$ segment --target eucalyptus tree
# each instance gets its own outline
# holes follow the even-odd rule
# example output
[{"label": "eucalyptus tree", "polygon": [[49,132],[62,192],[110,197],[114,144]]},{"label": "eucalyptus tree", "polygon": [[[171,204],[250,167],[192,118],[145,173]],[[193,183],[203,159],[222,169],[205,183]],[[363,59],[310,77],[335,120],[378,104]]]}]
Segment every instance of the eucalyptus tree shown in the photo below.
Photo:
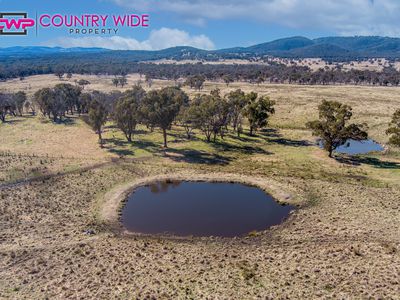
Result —
[{"label": "eucalyptus tree", "polygon": [[212,97],[213,102],[215,111],[214,113],[213,122],[214,127],[213,130],[213,138],[215,143],[216,139],[217,134],[219,134],[222,139],[223,139],[229,123],[230,117],[230,109],[229,104],[226,98],[222,98],[220,94],[220,90],[218,88],[211,91],[210,94]]},{"label": "eucalyptus tree", "polygon": [[219,90],[214,90],[209,94],[197,95],[190,105],[188,109],[188,114],[192,123],[194,127],[200,129],[206,137],[206,141],[210,142],[211,140],[212,135],[215,143],[217,134],[219,134],[223,139],[225,127],[228,123],[229,111],[229,107],[228,103],[225,99],[220,97]]},{"label": "eucalyptus tree", "polygon": [[116,77],[115,76],[112,80],[112,84],[116,86],[114,87],[118,87],[119,81],[120,80]]},{"label": "eucalyptus tree", "polygon": [[65,70],[60,66],[56,66],[55,70],[54,71],[54,75],[58,77],[61,80],[65,73]]},{"label": "eucalyptus tree", "polygon": [[77,83],[82,89],[83,91],[85,87],[85,86],[90,84],[90,83],[89,81],[84,79],[81,79],[77,81]]},{"label": "eucalyptus tree", "polygon": [[224,75],[223,74],[222,78],[226,85],[228,87],[230,83],[234,82],[234,79],[232,75],[228,74]]},{"label": "eucalyptus tree", "polygon": [[229,113],[230,121],[234,130],[234,132],[235,130],[239,136],[240,132],[240,128],[242,128],[243,112],[245,106],[246,106],[247,102],[245,93],[240,89],[236,89],[238,90],[232,91],[225,96],[229,105]]},{"label": "eucalyptus tree", "polygon": [[194,127],[201,130],[205,136],[207,142],[210,142],[214,127],[213,121],[215,114],[215,104],[211,95],[204,94],[200,95],[197,95],[192,101],[189,108],[187,113],[190,120]]},{"label": "eucalyptus tree", "polygon": [[35,92],[33,99],[36,104],[43,115],[43,116],[47,116],[55,121],[53,122],[58,122],[64,116],[68,106],[65,98],[65,94],[63,93],[62,89],[58,88],[50,89],[52,88],[43,88]]},{"label": "eucalyptus tree", "polygon": [[1,93],[0,91],[0,120],[4,123],[6,120],[6,116],[9,111],[10,111],[11,107],[12,95],[7,93]]},{"label": "eucalyptus tree", "polygon": [[89,124],[96,133],[98,134],[100,146],[103,147],[102,130],[103,127],[107,120],[108,114],[107,110],[105,106],[101,101],[103,97],[101,93],[97,93],[95,97],[91,102],[89,106],[88,121]]},{"label": "eucalyptus tree", "polygon": [[141,106],[141,113],[144,118],[145,123],[146,123],[150,126],[162,128],[161,129],[163,133],[164,147],[167,148],[167,130],[170,129],[173,122],[177,116],[180,110],[181,106],[188,102],[188,96],[180,88],[174,87],[167,87],[160,90],[153,90],[147,93],[146,97],[144,97],[143,102]]},{"label": "eucalyptus tree", "polygon": [[128,81],[126,75],[124,75],[118,78],[118,82],[121,86],[122,88],[126,85]]},{"label": "eucalyptus tree", "polygon": [[114,113],[114,118],[118,127],[124,134],[128,142],[132,142],[132,136],[137,125],[140,121],[140,108],[142,104],[143,100],[146,95],[145,89],[137,85],[130,90],[127,90],[120,99],[117,100]]},{"label": "eucalyptus tree", "polygon": [[27,100],[27,97],[25,92],[23,91],[19,91],[14,94],[13,93],[12,99],[14,103],[16,109],[19,115],[22,116],[23,112],[24,104]]},{"label": "eucalyptus tree", "polygon": [[192,75],[194,76],[189,76],[186,80],[185,84],[191,86],[189,87],[199,91],[201,90],[205,81],[205,77],[202,75]]},{"label": "eucalyptus tree", "polygon": [[179,113],[177,117],[177,120],[182,127],[184,128],[186,133],[187,139],[191,139],[192,137],[194,126],[194,122],[193,117],[191,113],[191,106],[189,105],[185,105],[183,106],[182,106]]},{"label": "eucalyptus tree", "polygon": [[90,103],[92,100],[92,94],[90,93],[81,93],[79,97],[77,111],[79,115],[83,113],[88,113]]},{"label": "eucalyptus tree", "polygon": [[246,96],[247,103],[244,109],[244,113],[247,118],[249,122],[250,130],[250,135],[253,135],[255,131],[268,125],[269,117],[276,112],[274,108],[275,102],[267,96],[263,96],[259,97],[257,93],[253,92],[249,92]]},{"label": "eucalyptus tree", "polygon": [[53,90],[49,88],[44,88],[37,90],[34,95],[33,99],[43,116],[47,116],[46,115],[50,117],[50,108],[54,95]]},{"label": "eucalyptus tree", "polygon": [[81,88],[76,86],[74,86],[68,83],[61,83],[54,86],[54,93],[58,96],[62,98],[67,109],[72,115],[74,112],[74,110],[78,110],[79,103],[79,97],[81,93]]},{"label": "eucalyptus tree", "polygon": [[399,146],[400,146],[400,109],[396,110],[392,117],[392,119],[388,129],[386,132],[390,137],[389,142],[394,145]]},{"label": "eucalyptus tree", "polygon": [[338,147],[345,144],[347,140],[351,139],[356,140],[364,140],[368,138],[368,134],[365,130],[367,125],[363,124],[347,124],[352,116],[352,108],[349,106],[336,101],[328,101],[324,100],[318,107],[319,115],[319,120],[312,121],[307,123],[307,127],[311,129],[314,136],[318,136],[322,139],[323,147],[329,153],[329,157],[332,157],[333,151]]}]

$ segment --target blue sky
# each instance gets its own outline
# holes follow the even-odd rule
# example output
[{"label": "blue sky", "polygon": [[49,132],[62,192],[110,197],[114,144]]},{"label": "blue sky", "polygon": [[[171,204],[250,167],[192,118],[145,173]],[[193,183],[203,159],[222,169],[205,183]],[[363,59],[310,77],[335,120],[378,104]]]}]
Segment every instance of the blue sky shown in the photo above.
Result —
[{"label": "blue sky", "polygon": [[40,28],[37,37],[32,29],[27,36],[0,36],[0,47],[36,45],[71,47],[77,46],[88,47],[102,47],[114,49],[140,49],[149,50],[181,45],[187,45],[208,49],[238,46],[247,46],[279,38],[300,35],[310,38],[335,35],[369,35],[400,36],[400,1],[395,0],[201,0],[64,0],[0,0],[0,12],[27,12],[31,18],[37,14],[72,14],[79,15],[87,13],[100,14],[113,14],[148,13],[150,17],[150,26],[146,28],[120,28],[117,35],[70,35],[67,28]]}]

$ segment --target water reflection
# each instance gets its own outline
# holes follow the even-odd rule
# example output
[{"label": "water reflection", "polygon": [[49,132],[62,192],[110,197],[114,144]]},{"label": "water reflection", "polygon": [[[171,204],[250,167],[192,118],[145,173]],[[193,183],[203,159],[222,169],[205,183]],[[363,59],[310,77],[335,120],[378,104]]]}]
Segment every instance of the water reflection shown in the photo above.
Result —
[{"label": "water reflection", "polygon": [[121,220],[125,228],[131,231],[150,234],[167,233],[183,236],[224,236],[229,237],[243,235],[255,230],[262,230],[282,222],[294,208],[289,205],[283,206],[274,201],[272,197],[257,188],[239,184],[224,183],[194,182],[162,181],[146,186],[140,187],[131,194],[122,212]]}]

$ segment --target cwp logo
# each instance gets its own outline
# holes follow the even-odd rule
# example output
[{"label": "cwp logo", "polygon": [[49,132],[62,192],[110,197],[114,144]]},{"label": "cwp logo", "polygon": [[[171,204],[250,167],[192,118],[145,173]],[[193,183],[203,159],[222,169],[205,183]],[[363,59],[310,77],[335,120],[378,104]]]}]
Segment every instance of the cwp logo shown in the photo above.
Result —
[{"label": "cwp logo", "polygon": [[35,26],[35,20],[27,17],[27,13],[0,13],[0,35],[27,35],[27,28]]}]

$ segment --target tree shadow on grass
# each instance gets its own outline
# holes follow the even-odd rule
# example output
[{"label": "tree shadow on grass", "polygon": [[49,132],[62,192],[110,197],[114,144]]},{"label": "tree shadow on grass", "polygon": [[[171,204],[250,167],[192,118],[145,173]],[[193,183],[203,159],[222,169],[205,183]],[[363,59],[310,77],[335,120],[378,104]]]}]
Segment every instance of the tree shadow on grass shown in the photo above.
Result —
[{"label": "tree shadow on grass", "polygon": [[108,129],[106,130],[114,129],[119,130],[119,129],[116,124],[109,124],[105,126],[104,125],[104,130],[105,130]]},{"label": "tree shadow on grass", "polygon": [[[109,152],[115,154],[116,154],[121,157],[123,156],[134,155],[134,151],[133,150],[123,149],[119,149],[112,148],[108,149]],[[106,148],[105,146],[104,148]]]},{"label": "tree shadow on grass", "polygon": [[139,141],[134,140],[131,142],[113,137],[114,138],[106,138],[103,140],[105,144],[103,148],[112,153],[116,154],[120,156],[134,155],[136,153],[131,149],[127,149],[127,147],[133,146],[140,149],[153,153],[159,152],[160,148],[160,145],[150,141],[137,140]]},{"label": "tree shadow on grass", "polygon": [[60,121],[60,119],[57,119],[57,121],[54,121],[53,118],[48,118],[48,117],[41,119],[40,123],[49,123],[60,126],[61,125],[67,126],[71,126],[76,125],[76,119],[78,118],[74,117],[66,116],[67,117],[63,117]]},{"label": "tree shadow on grass", "polygon": [[143,129],[137,129],[139,130],[135,130],[134,133],[136,135],[142,135],[150,133],[151,132]]},{"label": "tree shadow on grass", "polygon": [[[195,135],[191,135],[190,139],[188,138],[186,134],[183,136],[176,136],[178,137],[174,139],[170,139],[169,138],[168,143],[174,144],[172,143],[184,143],[197,142],[201,141],[205,142],[205,139],[201,137]],[[170,135],[173,137],[174,137],[174,135]]]},{"label": "tree shadow on grass", "polygon": [[[269,155],[274,154],[266,150],[261,147],[257,146],[257,141],[249,139],[252,142],[245,145],[237,145],[221,140],[209,143],[216,151],[208,151],[193,149],[184,149],[168,148],[164,150],[161,143],[157,143],[150,141],[145,141],[139,138],[131,143],[123,139],[112,136],[112,137],[104,139],[104,148],[108,151],[116,154],[120,156],[127,156],[136,154],[131,148],[132,147],[143,150],[152,154],[165,156],[175,161],[187,162],[190,163],[211,164],[224,165],[229,163],[233,158],[220,153],[229,152],[232,154],[260,154]],[[182,138],[182,141],[195,141],[204,140],[194,136],[189,140],[187,140],[185,133],[168,133],[168,135],[177,138]],[[176,140],[169,140],[169,144],[172,145],[178,141]],[[136,137],[138,134],[136,131],[135,133]],[[243,139],[247,141],[247,137]]]},{"label": "tree shadow on grass", "polygon": [[76,123],[76,118],[67,117],[65,118],[61,121],[56,124],[71,125],[75,125]]},{"label": "tree shadow on grass", "polygon": [[278,134],[278,130],[273,128],[265,128],[260,130],[256,133],[259,135],[268,138],[277,138],[282,136],[279,132]]},{"label": "tree shadow on grass", "polygon": [[151,153],[155,153],[159,152],[161,148],[161,144],[156,143],[151,141],[137,140],[139,141],[133,141],[134,146],[135,146],[140,149],[147,151]]},{"label": "tree shadow on grass", "polygon": [[273,143],[279,144],[284,146],[299,147],[312,146],[313,144],[306,140],[295,140],[291,139],[283,138],[281,134],[279,134],[277,129],[269,128],[268,128],[260,130],[257,134],[257,135],[263,138],[267,141]]},{"label": "tree shadow on grass", "polygon": [[211,145],[217,150],[221,152],[238,152],[241,154],[261,154],[270,155],[274,153],[267,151],[264,149],[260,147],[252,145],[235,145],[222,141],[217,140],[217,141],[210,144]]},{"label": "tree shadow on grass", "polygon": [[362,164],[364,164],[372,166],[376,168],[383,169],[399,169],[400,171],[400,163],[391,161],[384,161],[377,158],[371,157],[346,156],[338,156],[334,158],[339,162],[341,163],[355,166],[359,166]]},{"label": "tree shadow on grass", "polygon": [[176,162],[182,162],[199,164],[218,165],[225,165],[229,164],[232,158],[225,156],[219,154],[211,153],[204,151],[189,149],[176,149],[170,148],[165,150],[165,156]]},{"label": "tree shadow on grass", "polygon": [[313,144],[306,140],[296,140],[281,138],[276,138],[278,139],[273,139],[269,141],[275,143],[285,146],[300,147],[314,146],[313,145]]},{"label": "tree shadow on grass", "polygon": [[251,143],[256,143],[260,141],[257,141],[257,136],[252,136],[245,134],[243,136],[243,134],[239,136],[235,135],[231,135],[230,137],[235,140],[242,142]]},{"label": "tree shadow on grass", "polygon": [[186,132],[168,132],[168,136],[169,138],[168,142],[171,143],[176,143],[189,142],[205,140],[203,138],[196,134],[192,133],[190,137],[190,140],[187,136]]},{"label": "tree shadow on grass", "polygon": [[23,122],[23,119],[15,119],[7,120],[7,118],[4,122],[0,122],[0,124],[4,124],[11,125]]}]

